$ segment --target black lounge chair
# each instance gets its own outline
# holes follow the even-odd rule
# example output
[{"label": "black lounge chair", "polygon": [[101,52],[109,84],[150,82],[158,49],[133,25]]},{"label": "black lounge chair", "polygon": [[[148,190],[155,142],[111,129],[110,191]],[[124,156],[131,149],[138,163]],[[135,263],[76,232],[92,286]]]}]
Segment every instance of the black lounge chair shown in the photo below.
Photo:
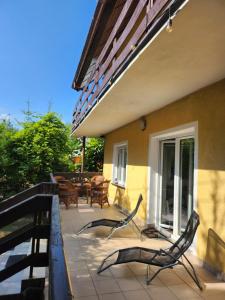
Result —
[{"label": "black lounge chair", "polygon": [[[185,230],[180,237],[175,243],[172,243],[172,246],[167,249],[163,249],[157,250],[147,248],[137,247],[128,248],[122,249],[115,251],[106,257],[102,262],[97,272],[98,274],[102,272],[108,268],[113,265],[121,264],[131,262],[137,262],[147,264],[147,270],[146,283],[149,284],[159,273],[161,271],[167,268],[172,268],[177,265],[182,265],[197,285],[201,291],[202,287],[193,266],[189,260],[185,255],[185,253],[192,243],[197,229],[199,224],[199,216],[194,210],[189,219]],[[150,265],[158,266],[159,268],[153,275],[152,277],[149,277],[150,271]],[[191,270],[183,263],[181,258],[184,257],[189,265]]]},{"label": "black lounge chair", "polygon": [[143,199],[141,193],[140,195],[135,208],[127,217],[122,220],[121,220],[101,219],[92,221],[82,227],[76,234],[77,235],[78,235],[85,230],[93,227],[102,226],[110,227],[112,228],[107,238],[108,239],[112,236],[115,231],[122,228],[126,226],[131,222],[133,223],[140,234],[141,237],[141,232],[139,228],[136,224],[133,219],[135,216]]}]

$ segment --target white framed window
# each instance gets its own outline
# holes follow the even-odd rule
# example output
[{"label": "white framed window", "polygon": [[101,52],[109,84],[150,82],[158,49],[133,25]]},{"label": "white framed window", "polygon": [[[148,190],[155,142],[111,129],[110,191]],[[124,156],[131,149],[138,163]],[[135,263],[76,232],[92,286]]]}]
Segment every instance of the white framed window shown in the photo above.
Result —
[{"label": "white framed window", "polygon": [[125,187],[126,179],[126,173],[127,161],[128,147],[127,142],[123,142],[123,143],[116,144],[114,145],[113,154],[113,183],[114,183],[123,187]]}]

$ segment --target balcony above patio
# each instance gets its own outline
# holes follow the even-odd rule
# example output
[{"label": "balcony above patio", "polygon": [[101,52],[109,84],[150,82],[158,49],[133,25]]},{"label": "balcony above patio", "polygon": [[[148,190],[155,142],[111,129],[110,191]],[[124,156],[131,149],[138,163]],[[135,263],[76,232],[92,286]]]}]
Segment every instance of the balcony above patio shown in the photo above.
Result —
[{"label": "balcony above patio", "polygon": [[[73,133],[79,136],[101,136],[133,121],[147,114],[159,109],[225,77],[225,63],[224,59],[225,47],[225,2],[221,0],[204,0],[192,1],[178,0],[174,1],[164,0],[157,0],[153,1],[115,1],[116,5],[108,9],[108,22],[102,18],[105,13],[99,13],[90,31],[77,73],[72,86],[78,90],[82,90],[73,114]],[[165,29],[170,18],[173,19],[173,32],[169,33]],[[98,35],[99,40],[91,40],[90,35],[104,30],[104,36]],[[107,1],[100,2],[107,6]]]}]

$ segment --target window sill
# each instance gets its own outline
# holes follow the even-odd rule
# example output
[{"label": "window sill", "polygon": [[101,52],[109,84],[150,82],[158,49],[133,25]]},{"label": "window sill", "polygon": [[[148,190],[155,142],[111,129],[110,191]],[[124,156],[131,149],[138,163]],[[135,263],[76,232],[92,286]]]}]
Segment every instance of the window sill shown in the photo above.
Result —
[{"label": "window sill", "polygon": [[125,189],[125,185],[119,184],[120,183],[111,182],[112,185],[117,187],[120,188]]}]

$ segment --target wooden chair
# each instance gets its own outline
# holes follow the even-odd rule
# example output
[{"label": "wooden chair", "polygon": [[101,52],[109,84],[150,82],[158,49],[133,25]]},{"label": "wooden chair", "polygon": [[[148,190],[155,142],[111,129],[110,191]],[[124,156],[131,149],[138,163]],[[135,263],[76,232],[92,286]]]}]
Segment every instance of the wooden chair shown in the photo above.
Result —
[{"label": "wooden chair", "polygon": [[84,181],[83,185],[86,191],[87,201],[88,203],[88,198],[90,197],[91,199],[92,195],[92,190],[94,190],[96,186],[97,186],[103,182],[104,182],[105,179],[104,176],[100,175],[95,175],[97,176],[93,176],[89,182],[86,178],[86,181]]},{"label": "wooden chair", "polygon": [[111,180],[104,180],[104,181],[98,184],[94,183],[92,183],[91,188],[91,200],[90,205],[92,206],[93,203],[98,203],[101,207],[102,208],[104,204],[104,203],[108,203],[108,206],[110,206],[108,199],[108,192],[110,181]]},{"label": "wooden chair", "polygon": [[54,178],[58,184],[59,181],[67,180],[66,179],[64,176],[54,176]]},{"label": "wooden chair", "polygon": [[77,193],[77,194],[78,199],[81,195],[82,197],[83,191],[83,186],[82,182],[78,182],[78,181],[74,183],[72,183],[72,184],[75,189],[76,189]]},{"label": "wooden chair", "polygon": [[67,180],[60,180],[58,181],[59,187],[59,194],[60,202],[63,202],[68,210],[70,204],[73,203],[77,204],[76,205],[77,208],[78,206],[78,192],[77,188],[73,185],[71,181]]}]

